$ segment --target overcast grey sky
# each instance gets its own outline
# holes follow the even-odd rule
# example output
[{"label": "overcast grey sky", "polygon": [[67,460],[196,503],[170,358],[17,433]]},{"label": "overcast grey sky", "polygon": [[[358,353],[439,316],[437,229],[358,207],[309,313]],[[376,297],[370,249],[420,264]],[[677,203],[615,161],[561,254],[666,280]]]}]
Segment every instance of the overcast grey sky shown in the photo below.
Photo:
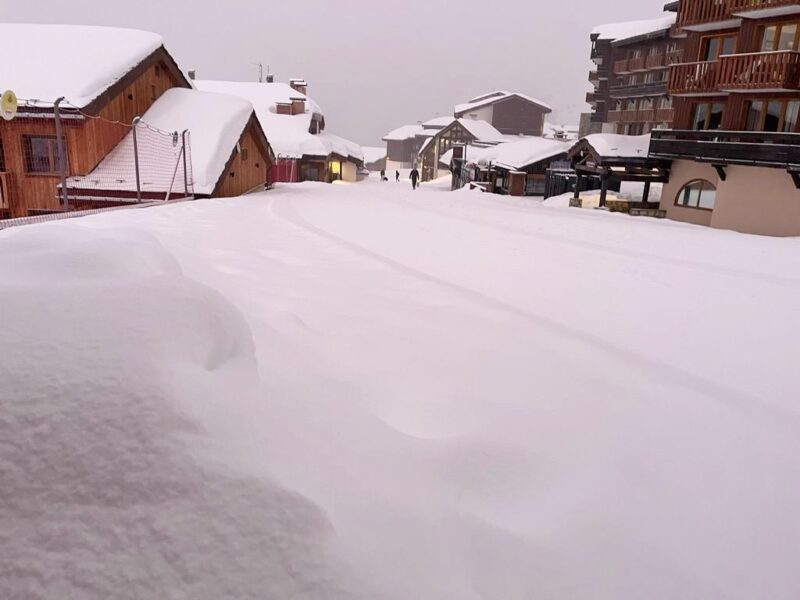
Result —
[{"label": "overcast grey sky", "polygon": [[[258,79],[257,62],[268,64],[279,80],[304,76],[309,82],[309,93],[323,106],[329,130],[366,145],[379,145],[382,134],[400,125],[452,113],[453,105],[494,88],[525,92],[554,106],[553,122],[576,123],[580,112],[588,109],[584,99],[588,84],[589,31],[599,23],[658,17],[665,0],[408,0],[392,3],[357,0],[141,0],[122,2],[118,0],[1,0],[1,21],[113,25],[151,30],[163,35],[167,46],[184,69],[196,68],[200,78],[241,80]],[[13,60],[14,52],[25,50],[5,48],[4,60]]]}]

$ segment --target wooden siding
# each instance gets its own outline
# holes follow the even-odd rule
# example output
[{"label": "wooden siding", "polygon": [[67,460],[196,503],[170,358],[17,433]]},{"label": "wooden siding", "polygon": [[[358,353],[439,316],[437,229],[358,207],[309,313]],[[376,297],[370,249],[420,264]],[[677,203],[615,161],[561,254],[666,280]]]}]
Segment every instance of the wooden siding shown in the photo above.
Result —
[{"label": "wooden siding", "polygon": [[[177,75],[171,58],[162,48],[154,53],[114,87],[120,92],[114,97],[104,96],[107,102],[101,105],[97,100],[93,104],[99,118],[86,117],[81,120],[65,117],[62,121],[66,144],[68,175],[88,175],[130,130],[129,124],[135,116],[144,114],[163,93],[173,87],[185,87],[189,85]],[[38,135],[55,136],[55,120],[48,114],[41,118],[31,119],[19,118],[10,122],[0,121],[0,135],[4,144],[8,191],[9,212],[12,217],[26,217],[30,211],[56,211],[61,209],[57,196],[58,176],[26,173],[23,140],[23,135]]]},{"label": "wooden siding", "polygon": [[232,158],[219,181],[214,192],[214,197],[235,197],[263,186],[267,184],[270,164],[267,151],[256,132],[255,121],[251,120],[240,139],[241,153],[234,148]]},{"label": "wooden siding", "polygon": [[492,125],[503,134],[518,134],[542,136],[546,110],[521,98],[513,96],[494,104],[493,110],[493,120]]}]

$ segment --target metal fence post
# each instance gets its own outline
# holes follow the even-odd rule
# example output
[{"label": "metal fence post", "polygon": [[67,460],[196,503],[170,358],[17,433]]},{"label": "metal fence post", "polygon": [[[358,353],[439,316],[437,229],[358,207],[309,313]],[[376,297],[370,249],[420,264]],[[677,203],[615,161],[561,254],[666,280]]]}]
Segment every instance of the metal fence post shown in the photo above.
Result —
[{"label": "metal fence post", "polygon": [[185,197],[188,198],[189,196],[188,179],[187,156],[186,136],[188,132],[188,128],[182,132],[182,137],[183,169],[184,183]]},{"label": "metal fence post", "polygon": [[65,210],[69,210],[69,205],[67,185],[67,158],[64,145],[63,133],[63,129],[60,116],[60,105],[66,98],[62,96],[55,101],[54,106],[54,113],[56,133],[56,142],[58,158],[60,163],[59,168],[61,179],[61,198],[62,204]]},{"label": "metal fence post", "polygon": [[142,118],[137,116],[132,120],[132,128],[134,152],[135,173],[136,181],[137,202],[141,204],[142,198],[141,190],[140,169],[138,148],[137,127]]}]

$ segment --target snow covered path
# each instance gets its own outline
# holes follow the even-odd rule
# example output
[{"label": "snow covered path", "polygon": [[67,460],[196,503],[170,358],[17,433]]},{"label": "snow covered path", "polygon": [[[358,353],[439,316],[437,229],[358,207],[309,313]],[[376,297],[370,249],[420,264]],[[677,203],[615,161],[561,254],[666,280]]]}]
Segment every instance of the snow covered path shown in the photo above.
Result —
[{"label": "snow covered path", "polygon": [[[191,389],[170,389],[165,401],[198,426],[181,447],[199,464],[216,463],[242,482],[264,482],[298,496],[297,504],[267,502],[266,517],[289,531],[276,537],[283,566],[268,569],[269,591],[251,571],[259,557],[273,565],[271,541],[246,546],[254,560],[242,560],[237,528],[252,524],[246,515],[227,528],[225,495],[220,496],[218,516],[206,515],[215,531],[213,582],[186,565],[178,577],[149,571],[165,597],[325,597],[442,599],[797,598],[800,594],[796,562],[800,541],[800,373],[795,362],[800,329],[800,240],[769,239],[595,212],[544,208],[536,202],[466,193],[447,194],[433,184],[413,194],[407,184],[369,182],[355,186],[289,185],[262,195],[105,215],[0,234],[0,249],[21,253],[45,241],[69,265],[75,237],[119,238],[130,245],[143,235],[177,263],[181,276],[217,292],[251,331],[257,378],[245,365],[233,375],[212,367],[207,408]],[[0,433],[7,410],[31,395],[23,380],[0,406]],[[148,313],[123,307],[125,325],[147,328]],[[184,335],[166,316],[154,325],[153,337]],[[0,347],[33,343],[29,327],[19,337],[0,331]],[[167,524],[192,510],[184,507],[145,518]],[[116,567],[91,543],[82,549],[112,572]],[[190,531],[173,534],[188,554],[196,541]],[[233,561],[230,577],[253,579],[250,587],[225,582],[226,565]],[[92,331],[94,314],[89,310],[74,331]],[[11,576],[11,589],[30,591],[23,576]],[[60,317],[43,312],[42,336]],[[102,539],[108,532],[98,524],[84,539]],[[20,550],[0,534],[2,555]],[[158,390],[170,380],[143,373]],[[139,586],[135,569],[129,568],[130,590]],[[38,538],[28,552],[45,552]],[[30,573],[28,562],[11,572]]]}]

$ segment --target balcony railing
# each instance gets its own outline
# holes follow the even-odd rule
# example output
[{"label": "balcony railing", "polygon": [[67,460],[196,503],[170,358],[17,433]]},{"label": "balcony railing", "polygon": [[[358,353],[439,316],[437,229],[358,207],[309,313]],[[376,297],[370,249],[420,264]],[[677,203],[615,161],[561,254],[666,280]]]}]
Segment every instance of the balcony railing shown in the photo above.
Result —
[{"label": "balcony railing", "polygon": [[588,80],[593,83],[599,82],[599,75],[598,71],[594,70],[593,70],[589,72],[589,75]]},{"label": "balcony railing", "polygon": [[755,90],[768,89],[795,90],[800,89],[800,53],[792,51],[780,51],[776,52],[720,56],[719,80],[718,85],[723,90]]},{"label": "balcony railing", "polygon": [[652,69],[663,68],[666,64],[666,56],[663,52],[658,54],[650,55],[647,57],[645,66],[647,70]]},{"label": "balcony railing", "polygon": [[792,6],[796,6],[800,13],[800,3],[796,0],[728,0],[729,8],[732,15],[741,15],[751,12],[774,8]]},{"label": "balcony railing", "polygon": [[629,59],[628,63],[628,69],[632,72],[642,71],[646,70],[646,57],[639,57],[637,58],[633,58]]},{"label": "balcony railing", "polygon": [[718,61],[708,61],[706,62],[684,63],[671,66],[669,73],[669,89],[672,94],[697,94],[712,93],[719,90],[717,86],[718,81],[719,65]]},{"label": "balcony railing", "polygon": [[780,8],[792,6],[797,6],[800,13],[800,3],[796,0],[695,0],[681,2],[677,23],[679,27],[688,27],[700,25],[710,25],[716,23],[721,23],[735,19],[748,13],[774,8]]},{"label": "balcony railing", "polygon": [[629,63],[629,60],[625,59],[623,60],[619,60],[614,62],[614,68],[613,72],[618,75],[625,74],[629,73],[630,71],[628,67]]},{"label": "balcony railing", "polygon": [[595,104],[597,101],[597,94],[593,92],[587,92],[586,97],[586,103],[591,104]]},{"label": "balcony railing", "polygon": [[671,108],[656,109],[654,122],[659,123],[673,123],[675,116],[675,109]]},{"label": "balcony railing", "polygon": [[670,66],[676,64],[682,63],[684,54],[683,50],[674,50],[666,53],[666,65]]},{"label": "balcony railing", "polygon": [[773,52],[727,55],[722,56],[719,61],[676,64],[669,69],[669,91],[674,95],[711,94],[723,91],[766,90],[800,90],[800,52],[792,51]]},{"label": "balcony railing", "polygon": [[641,109],[639,110],[617,110],[608,112],[608,123],[658,123],[671,122],[674,116],[674,109]]},{"label": "balcony railing", "polygon": [[741,164],[794,169],[800,166],[800,134],[763,132],[707,131],[654,130],[651,136],[651,143],[649,153],[651,158],[699,160],[724,164]]}]

